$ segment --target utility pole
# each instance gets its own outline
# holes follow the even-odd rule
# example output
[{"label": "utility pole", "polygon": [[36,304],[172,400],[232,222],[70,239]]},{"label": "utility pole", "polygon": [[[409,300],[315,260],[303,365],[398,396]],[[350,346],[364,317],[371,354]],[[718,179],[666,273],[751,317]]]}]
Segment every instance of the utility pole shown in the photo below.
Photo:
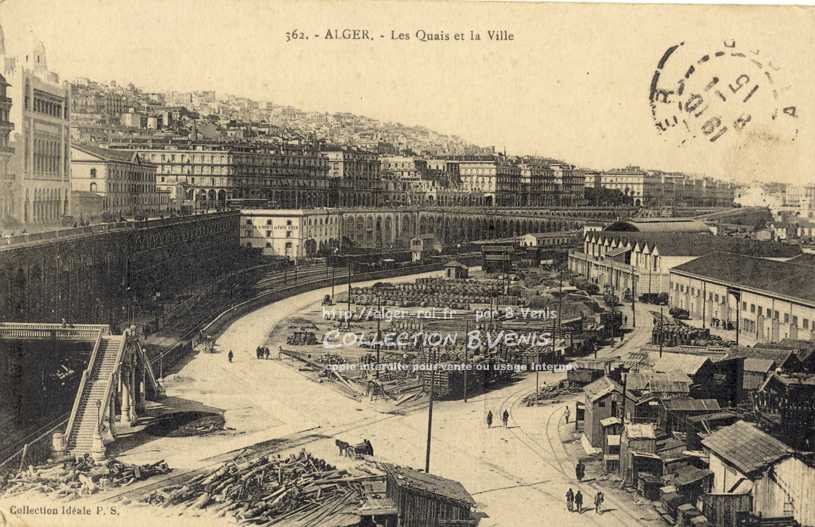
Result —
[{"label": "utility pole", "polygon": [[636,308],[635,304],[636,298],[636,276],[632,271],[632,303],[631,301],[632,309],[632,328],[636,328]]},{"label": "utility pole", "polygon": [[663,330],[663,307],[660,303],[660,310],[659,333],[659,355],[661,359],[663,352],[664,331]]},{"label": "utility pole", "polygon": [[[336,269],[335,265],[332,265],[331,270],[331,300],[332,304],[334,303],[335,291],[335,271]],[[332,263],[336,265],[336,261]]]},{"label": "utility pole", "polygon": [[432,430],[432,418],[434,395],[435,371],[435,348],[433,348],[433,358],[431,370],[430,392],[429,396],[428,417],[427,441],[426,448],[425,473],[429,474]]},{"label": "utility pole", "polygon": [[378,302],[377,325],[377,340],[376,355],[377,365],[376,376],[378,379],[379,373],[379,365],[381,362],[380,356],[381,348],[381,325],[382,313],[381,294],[377,294]]},{"label": "utility pole", "polygon": [[560,269],[559,286],[558,311],[557,316],[557,337],[559,337],[561,332],[562,316],[562,310],[563,290],[562,292],[563,284],[563,268]]},{"label": "utility pole", "polygon": [[350,329],[351,317],[351,295],[352,267],[350,258],[349,257],[348,266],[348,288],[347,311],[346,318],[348,321],[348,326]]},{"label": "utility pole", "polygon": [[466,319],[465,348],[464,352],[465,352],[464,378],[464,390],[463,394],[464,402],[467,403],[467,397],[468,385],[467,387],[468,379],[468,350],[470,342],[469,341],[469,319]]}]

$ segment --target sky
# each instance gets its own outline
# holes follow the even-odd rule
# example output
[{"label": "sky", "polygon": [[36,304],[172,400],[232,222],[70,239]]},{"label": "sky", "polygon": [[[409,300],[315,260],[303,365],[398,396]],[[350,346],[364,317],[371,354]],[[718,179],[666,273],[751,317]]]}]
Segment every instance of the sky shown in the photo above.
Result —
[{"label": "sky", "polygon": [[[214,90],[314,111],[351,112],[383,120],[423,126],[513,154],[536,154],[564,159],[580,166],[602,169],[630,165],[711,175],[744,182],[753,179],[805,184],[815,181],[815,139],[812,89],[815,73],[815,8],[480,3],[468,2],[300,2],[241,0],[8,0],[0,6],[7,47],[18,51],[29,47],[31,31],[46,44],[49,67],[65,79],[87,77],[100,81],[114,80],[151,90]],[[725,39],[750,58],[710,61],[692,78],[686,96],[703,90],[708,80],[717,77],[729,101],[720,103],[708,92],[711,109],[687,130],[680,126],[659,134],[649,106],[650,83],[664,51],[675,44],[684,43],[660,70],[666,86],[674,88],[684,72],[702,56],[723,49]],[[328,29],[367,29],[373,40],[326,40]],[[740,86],[742,74],[762,88],[745,104],[726,92]],[[418,31],[448,34],[449,40],[421,42],[415,38]],[[488,30],[506,30],[514,35],[511,41],[490,41]],[[286,42],[286,32],[303,31],[310,39]],[[677,115],[678,96],[658,117]],[[721,117],[719,127],[701,128],[709,117]],[[408,41],[391,40],[391,32],[409,34]],[[729,129],[713,143],[709,140],[722,126]],[[741,130],[735,122],[746,114],[750,118]],[[468,39],[471,29],[483,37],[478,41]],[[761,77],[766,70],[772,73],[772,83]],[[467,40],[455,41],[456,32],[464,33]],[[794,107],[795,118],[780,109]]]}]

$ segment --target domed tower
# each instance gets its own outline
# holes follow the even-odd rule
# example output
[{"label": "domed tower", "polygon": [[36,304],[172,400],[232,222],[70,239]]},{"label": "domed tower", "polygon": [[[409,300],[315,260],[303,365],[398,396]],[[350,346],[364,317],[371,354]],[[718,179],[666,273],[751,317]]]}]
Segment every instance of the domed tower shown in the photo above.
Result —
[{"label": "domed tower", "polygon": [[29,54],[26,57],[26,61],[31,68],[35,71],[47,71],[46,49],[44,44],[41,40],[37,38],[35,34],[31,32]]}]

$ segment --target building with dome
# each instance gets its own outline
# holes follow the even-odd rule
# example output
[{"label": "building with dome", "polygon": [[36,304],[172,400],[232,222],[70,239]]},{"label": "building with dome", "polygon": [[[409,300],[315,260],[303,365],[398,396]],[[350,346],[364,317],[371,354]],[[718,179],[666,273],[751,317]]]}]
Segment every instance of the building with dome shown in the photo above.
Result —
[{"label": "building with dome", "polygon": [[5,206],[10,216],[22,225],[58,225],[63,217],[70,215],[71,180],[70,159],[70,86],[66,83],[61,83],[58,75],[48,69],[45,45],[32,35],[28,48],[20,56],[10,56],[6,53],[4,36],[0,27],[0,64],[6,84],[7,95],[15,104],[9,105],[10,137],[7,147],[10,158],[5,178],[13,183]]}]

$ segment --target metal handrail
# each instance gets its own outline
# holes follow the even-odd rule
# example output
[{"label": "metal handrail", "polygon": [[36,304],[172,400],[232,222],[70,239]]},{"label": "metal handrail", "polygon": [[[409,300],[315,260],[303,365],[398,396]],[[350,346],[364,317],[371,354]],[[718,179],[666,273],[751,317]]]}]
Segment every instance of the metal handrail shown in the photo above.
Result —
[{"label": "metal handrail", "polygon": [[97,427],[101,434],[102,423],[104,422],[103,416],[105,415],[110,398],[113,382],[113,378],[121,366],[121,362],[130,332],[126,329],[122,336],[123,337],[121,345],[117,351],[114,369],[109,375],[104,397],[103,397],[97,418],[98,420]]},{"label": "metal handrail", "polygon": [[100,332],[97,336],[89,361],[88,366],[83,372],[80,383],[68,423],[66,430],[66,441],[69,441],[72,432],[79,406],[80,401],[92,372],[98,353],[102,338],[102,333]]}]

